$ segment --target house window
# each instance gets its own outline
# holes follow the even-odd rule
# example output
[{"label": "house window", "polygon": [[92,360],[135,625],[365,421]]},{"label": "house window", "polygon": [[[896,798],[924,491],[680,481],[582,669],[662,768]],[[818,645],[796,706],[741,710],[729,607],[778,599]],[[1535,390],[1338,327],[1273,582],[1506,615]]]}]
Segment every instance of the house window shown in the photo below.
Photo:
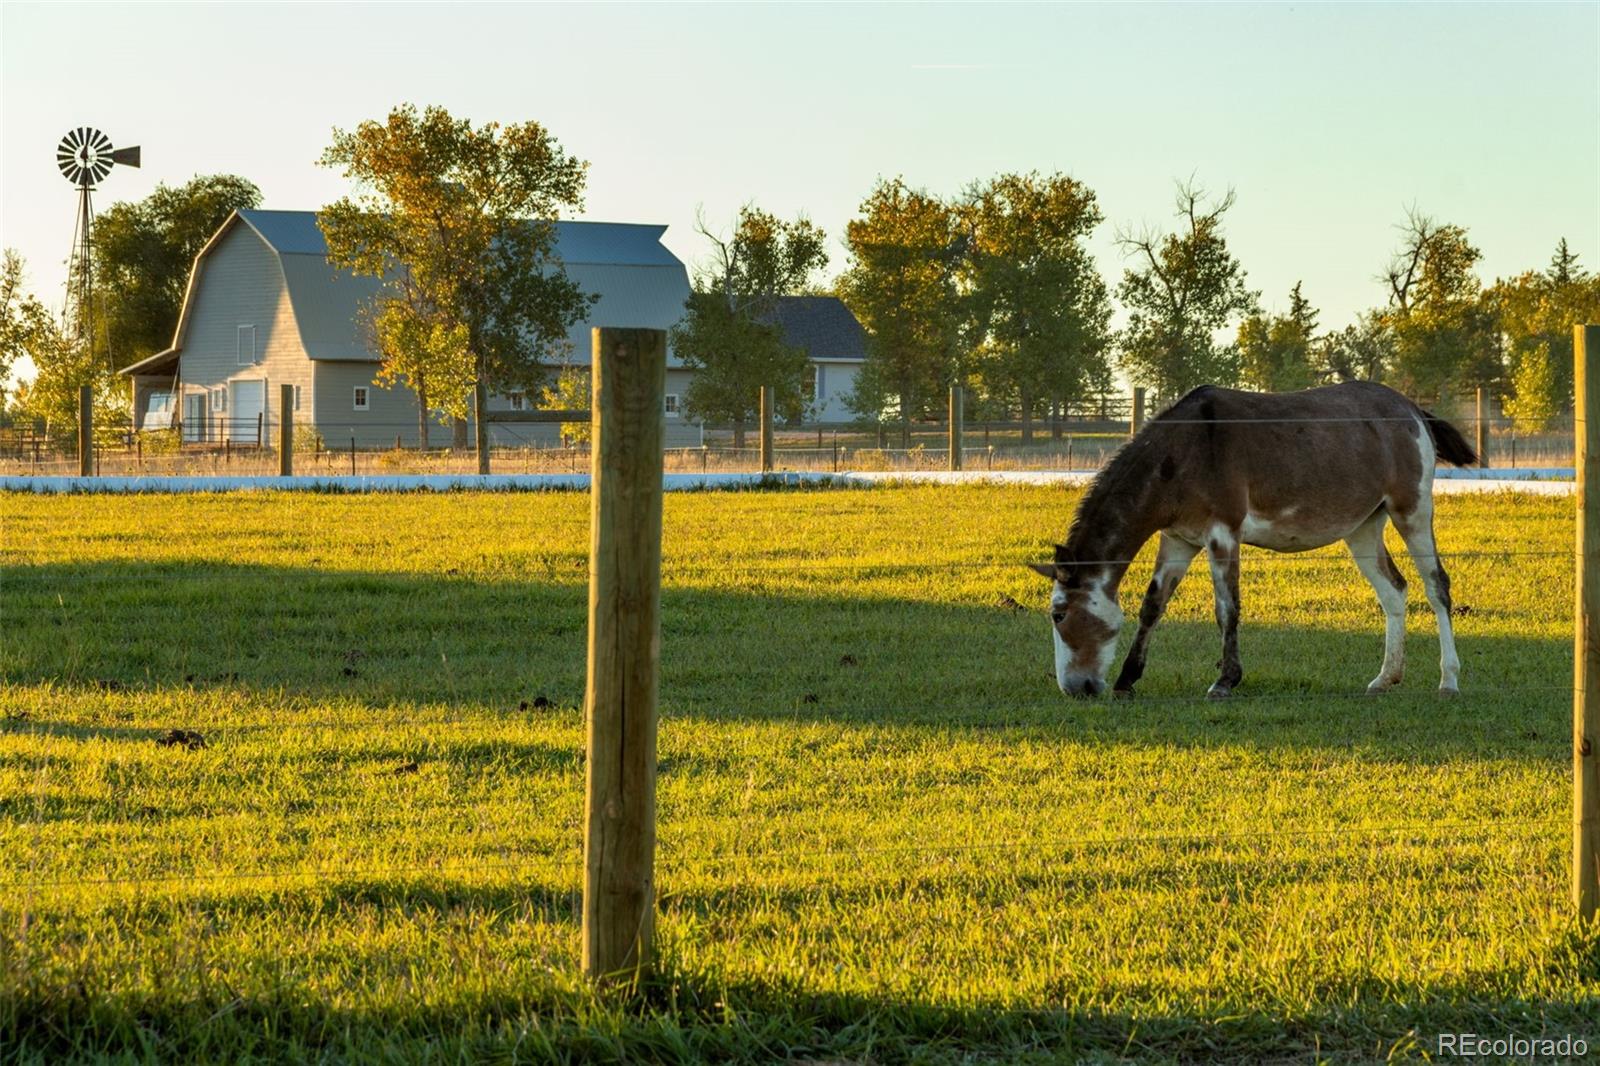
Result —
[{"label": "house window", "polygon": [[210,408],[214,412],[225,412],[227,409],[227,392],[226,388],[218,388],[211,390]]},{"label": "house window", "polygon": [[369,409],[369,389],[365,386],[354,386],[353,402],[354,410],[364,411]]},{"label": "house window", "polygon": [[256,363],[256,341],[254,325],[239,325],[237,332],[237,365],[250,365]]},{"label": "house window", "polygon": [[514,411],[522,411],[526,409],[526,398],[524,393],[517,392],[509,394],[510,409]]},{"label": "house window", "polygon": [[297,412],[301,409],[301,394],[302,387],[299,385],[293,385],[293,410]]},{"label": "house window", "polygon": [[680,403],[678,394],[665,394],[664,410],[667,417],[677,417],[680,413]]}]

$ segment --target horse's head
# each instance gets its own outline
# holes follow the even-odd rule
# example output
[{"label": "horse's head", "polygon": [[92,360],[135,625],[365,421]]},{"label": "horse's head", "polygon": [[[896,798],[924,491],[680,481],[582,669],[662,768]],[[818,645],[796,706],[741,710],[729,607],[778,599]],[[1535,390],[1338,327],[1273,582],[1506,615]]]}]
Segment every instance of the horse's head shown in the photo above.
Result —
[{"label": "horse's head", "polygon": [[1032,569],[1053,581],[1050,609],[1055,653],[1056,680],[1063,693],[1074,696],[1095,696],[1105,691],[1107,674],[1112,662],[1123,615],[1111,585],[1112,578],[1108,567],[1097,563],[1075,561],[1066,547],[1057,545],[1053,564],[1029,564]]}]

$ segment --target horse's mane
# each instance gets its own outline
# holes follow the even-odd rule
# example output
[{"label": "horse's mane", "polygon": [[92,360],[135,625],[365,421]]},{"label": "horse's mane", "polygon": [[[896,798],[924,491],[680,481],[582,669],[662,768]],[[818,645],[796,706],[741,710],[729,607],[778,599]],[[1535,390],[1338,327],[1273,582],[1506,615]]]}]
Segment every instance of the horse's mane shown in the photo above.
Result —
[{"label": "horse's mane", "polygon": [[1123,443],[1091,481],[1070,525],[1064,544],[1070,554],[1074,555],[1091,528],[1105,525],[1097,516],[1109,501],[1136,496],[1150,481],[1149,458],[1152,428],[1167,422],[1192,418],[1189,412],[1190,401],[1208,390],[1210,386],[1202,386],[1192,390],[1148,422],[1138,435]]}]

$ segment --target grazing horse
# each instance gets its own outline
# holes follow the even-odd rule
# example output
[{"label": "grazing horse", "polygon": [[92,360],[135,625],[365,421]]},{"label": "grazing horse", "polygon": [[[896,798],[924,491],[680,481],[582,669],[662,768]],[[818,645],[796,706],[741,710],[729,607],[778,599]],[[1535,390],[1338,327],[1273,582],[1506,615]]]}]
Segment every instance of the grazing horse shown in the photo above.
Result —
[{"label": "grazing horse", "polygon": [[1393,520],[1421,576],[1440,629],[1440,693],[1454,694],[1458,687],[1459,661],[1453,640],[1449,580],[1434,546],[1432,486],[1437,461],[1465,466],[1477,461],[1473,449],[1453,426],[1387,387],[1362,381],[1285,394],[1259,394],[1210,386],[1197,387],[1153,420],[1115,455],[1089,488],[1052,563],[1029,565],[1054,582],[1051,605],[1057,681],[1064,694],[1094,696],[1103,692],[1123,619],[1117,591],[1132,559],[1151,536],[1160,533],[1154,573],[1140,609],[1138,630],[1113,688],[1128,695],[1142,674],[1151,633],[1192,559],[1206,551],[1215,594],[1215,616],[1222,635],[1221,673],[1207,695],[1226,698],[1243,678],[1238,648],[1240,544],[1298,553],[1344,540],[1361,572],[1374,588],[1387,620],[1383,666],[1367,690],[1377,694],[1401,682],[1407,584],[1384,545],[1384,524]]}]

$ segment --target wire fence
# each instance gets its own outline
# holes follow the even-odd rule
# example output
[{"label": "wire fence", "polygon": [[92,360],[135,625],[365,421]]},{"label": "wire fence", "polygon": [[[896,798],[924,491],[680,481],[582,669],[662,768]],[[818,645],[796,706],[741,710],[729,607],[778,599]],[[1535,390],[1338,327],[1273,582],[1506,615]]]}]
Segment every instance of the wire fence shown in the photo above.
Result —
[{"label": "wire fence", "polygon": [[[664,878],[718,877],[735,889],[754,887],[768,869],[798,883],[824,887],[862,876],[869,865],[901,878],[909,862],[1029,855],[1034,862],[1092,862],[1094,852],[1196,845],[1219,849],[1219,863],[1271,865],[1282,857],[1253,855],[1245,846],[1267,842],[1364,841],[1377,848],[1408,839],[1432,850],[1437,861],[1417,864],[1410,875],[1441,885],[1474,887],[1502,874],[1469,870],[1440,873],[1434,866],[1449,864],[1441,849],[1481,842],[1546,841],[1571,826],[1567,820],[1517,812],[1502,817],[1383,821],[1375,824],[1279,824],[1195,830],[1153,826],[1129,832],[1113,824],[1067,835],[1046,832],[1000,839],[926,838],[878,842],[806,839],[798,845],[738,844],[719,850],[674,837],[670,820],[664,824],[658,866]],[[47,906],[51,897],[85,893],[95,899],[176,890],[194,898],[220,886],[314,886],[448,878],[497,878],[531,891],[530,877],[553,878],[567,902],[545,904],[567,921],[576,912],[577,872],[585,863],[579,841],[525,852],[508,840],[475,854],[451,854],[421,861],[320,861],[312,857],[235,869],[222,862],[183,869],[54,871],[48,868],[82,861],[71,855],[34,854],[13,865],[0,890],[22,908]],[[285,712],[265,720],[232,706],[186,723],[215,754],[237,753],[229,738],[282,732],[342,734],[354,730],[503,730],[541,712],[575,721],[579,710],[571,701],[485,714],[481,708],[457,707],[443,714],[399,717],[380,713],[304,718]],[[846,560],[807,558],[802,547],[780,557],[692,563],[665,557],[661,571],[664,584],[735,575],[752,579],[861,582],[875,577],[943,572],[974,574],[1015,569],[1023,559],[932,560],[914,553]],[[740,705],[676,690],[668,681],[662,691],[662,714],[780,718],[797,722],[850,724],[904,718],[908,710],[875,697],[781,704],[783,699]],[[1305,707],[1364,700],[1376,718],[1389,709],[1437,699],[1432,692],[1402,691],[1374,698],[1360,691],[1295,691],[1237,693],[1220,705],[1199,695],[1133,696],[1137,706],[1180,709],[1239,705]],[[966,704],[918,704],[915,717],[965,729],[1043,730],[1062,738],[1070,727],[1047,720],[1063,703],[1053,695],[1034,702],[1012,700],[1000,713]],[[939,448],[891,449],[791,443],[779,451],[779,463],[797,469],[876,469],[863,464],[882,461],[886,470],[944,466]],[[114,716],[84,716],[67,722],[14,714],[0,719],[0,736],[48,739],[100,732],[106,740],[147,743],[159,737],[158,728],[134,726]],[[57,596],[63,591],[116,587],[130,579],[117,573],[33,572],[26,564],[0,567],[0,593],[14,600],[6,615],[15,621],[16,597]],[[496,468],[532,472],[575,472],[588,468],[586,448],[543,448],[529,444],[495,451]],[[1017,448],[1010,462],[1037,462],[1064,469],[1097,469],[1122,440],[1099,437],[1093,450],[1068,437],[1065,451]],[[1569,701],[1575,689],[1569,684],[1507,686],[1459,696],[1457,706],[1482,708],[1489,717],[1512,701]],[[692,470],[753,469],[760,459],[756,448],[706,447],[669,450],[667,467]],[[132,457],[138,470],[165,461],[173,473],[219,463],[233,473],[249,462],[271,463],[271,454],[236,453],[226,446],[221,454],[178,451],[167,456]],[[378,831],[395,832],[442,812],[471,813],[471,803],[404,804],[386,823],[359,821],[364,846],[382,846]],[[216,685],[248,691],[251,682],[229,675],[175,683],[158,678],[99,686],[118,700],[139,700],[144,693]],[[1447,564],[1462,560],[1497,562],[1570,559],[1573,552],[1499,546],[1440,552]],[[1348,566],[1353,553],[1330,548],[1294,555],[1251,553],[1246,567]],[[359,472],[401,472],[384,451],[343,453],[313,449],[309,461]],[[557,572],[569,583],[588,577],[588,558],[576,552],[518,564],[522,575],[541,579]],[[1499,453],[1512,462],[1534,462],[1529,436],[1521,437],[1521,456],[1514,435]],[[1335,871],[1289,869],[1283,879],[1322,882]],[[1093,565],[1130,566],[1151,555],[1148,548],[1136,557],[1078,560]],[[318,581],[339,574],[311,570],[272,579]],[[989,445],[990,469],[1007,469],[1007,449]],[[13,802],[7,816],[16,830],[27,825],[24,805]],[[236,808],[221,813],[284,818],[280,810]],[[339,806],[297,808],[295,818],[309,821]],[[173,580],[205,581],[207,573],[172,570]],[[471,464],[474,457],[449,454],[438,461]],[[1562,438],[1546,434],[1544,444],[1559,450]],[[57,832],[39,848],[66,843]],[[41,460],[31,460],[31,473],[47,472]],[[479,577],[470,571],[451,578],[471,582]],[[0,473],[7,463],[27,459],[0,457]],[[1394,551],[1395,559],[1412,559],[1408,551]],[[418,451],[407,462],[427,459]],[[1564,443],[1570,460],[1570,429]]]},{"label": "wire fence", "polygon": [[[92,469],[99,476],[269,475],[278,473],[276,420],[268,416],[237,419],[215,416],[198,426],[142,432],[107,428],[96,432]],[[298,472],[332,475],[476,474],[477,458],[468,439],[452,440],[446,426],[421,445],[416,422],[362,421],[358,425],[322,432],[303,425],[296,428],[295,461]],[[900,445],[901,434],[851,426],[779,427],[774,433],[774,470],[801,472],[946,470],[949,462],[948,427],[941,423],[916,423]],[[961,434],[965,469],[981,471],[1099,471],[1127,438],[1127,431],[1075,430],[1069,422],[1044,427],[1026,440],[1016,423],[966,423]],[[1485,420],[1485,465],[1491,468],[1568,467],[1574,464],[1573,421],[1569,414],[1552,420],[1498,416]],[[494,423],[490,430],[490,466],[497,473],[544,474],[587,472],[591,463],[588,444],[563,437],[559,426]],[[733,431],[682,424],[670,433],[665,466],[668,473],[748,473],[762,470],[759,446],[735,443]],[[0,427],[0,476],[76,476],[79,469],[78,434],[39,427]],[[1239,424],[1374,422],[1382,419],[1250,419]],[[1475,418],[1454,420],[1475,429]]]}]

